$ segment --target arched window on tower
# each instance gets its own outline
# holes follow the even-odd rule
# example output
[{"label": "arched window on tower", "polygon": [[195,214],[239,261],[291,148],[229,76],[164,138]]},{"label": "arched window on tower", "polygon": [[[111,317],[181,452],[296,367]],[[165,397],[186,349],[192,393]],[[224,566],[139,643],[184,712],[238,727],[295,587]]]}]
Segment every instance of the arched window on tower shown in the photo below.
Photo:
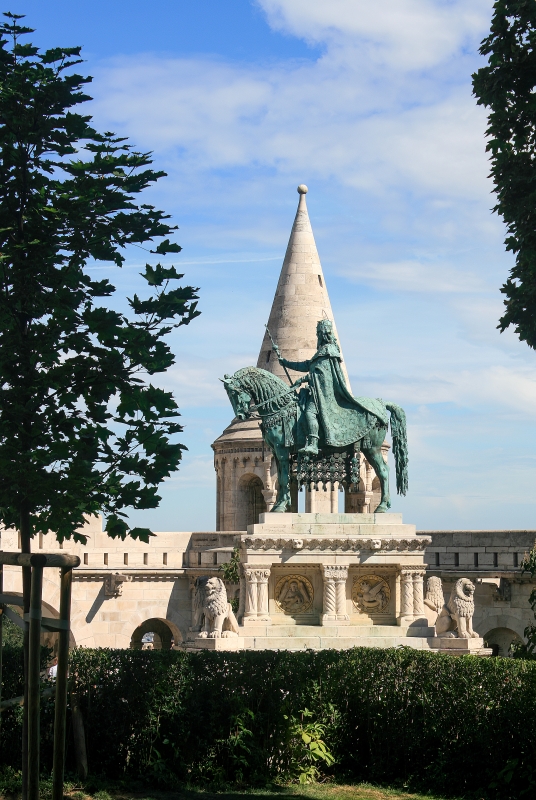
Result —
[{"label": "arched window on tower", "polygon": [[257,476],[249,474],[242,477],[239,486],[239,501],[237,511],[237,530],[245,530],[248,525],[258,523],[260,514],[266,511],[266,503],[262,493],[263,485],[261,479]]}]

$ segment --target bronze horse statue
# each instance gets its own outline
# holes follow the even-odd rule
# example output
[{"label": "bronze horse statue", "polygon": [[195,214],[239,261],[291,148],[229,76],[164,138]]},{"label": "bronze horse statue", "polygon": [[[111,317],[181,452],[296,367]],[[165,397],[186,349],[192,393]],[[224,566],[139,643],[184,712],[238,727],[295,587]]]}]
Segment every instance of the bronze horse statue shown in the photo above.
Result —
[{"label": "bronze horse statue", "polygon": [[[256,367],[247,367],[238,370],[233,376],[225,375],[223,382],[236,417],[243,420],[258,412],[264,441],[273,452],[277,464],[278,488],[276,500],[272,512],[285,512],[291,503],[290,482],[291,456],[301,450],[306,453],[307,429],[305,414],[305,395],[307,391],[302,389],[299,394],[294,389],[308,378],[302,378],[290,387],[274,374]],[[387,430],[387,410],[390,414],[398,494],[406,495],[408,483],[408,457],[406,431],[406,418],[403,409],[394,404],[371,398],[352,398],[354,406],[343,410],[351,415],[355,424],[351,428],[359,432],[360,436],[353,444],[358,457],[360,450],[378,475],[381,488],[381,501],[375,513],[385,512],[390,508],[389,469],[382,456],[381,449]],[[328,456],[338,449],[327,445],[320,434],[319,449],[320,455]]]}]

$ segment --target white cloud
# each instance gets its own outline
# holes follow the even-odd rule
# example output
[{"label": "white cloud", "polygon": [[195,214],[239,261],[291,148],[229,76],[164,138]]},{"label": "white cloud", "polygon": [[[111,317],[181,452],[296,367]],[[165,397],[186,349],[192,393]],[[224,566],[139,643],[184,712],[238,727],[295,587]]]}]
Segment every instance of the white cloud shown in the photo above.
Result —
[{"label": "white cloud", "polygon": [[[480,197],[489,190],[486,180],[488,169],[482,138],[485,125],[484,113],[469,94],[470,63],[459,77],[456,64],[463,56],[468,37],[483,37],[490,3],[480,0],[446,3],[415,0],[386,0],[377,4],[352,0],[326,3],[322,0],[267,0],[261,3],[272,24],[298,35],[325,41],[328,52],[315,62],[295,62],[242,66],[206,59],[165,59],[148,56],[119,59],[97,72],[95,115],[116,129],[125,130],[140,144],[167,150],[169,161],[195,171],[263,166],[283,175],[318,177],[376,193],[412,189],[439,197]],[[363,36],[395,60],[387,69],[377,65],[363,45]],[[448,55],[453,61],[438,78],[432,71]],[[353,59],[338,58],[350,41],[356,49]],[[345,38],[333,41],[334,31]]]},{"label": "white cloud", "polygon": [[448,264],[440,263],[428,263],[421,261],[402,261],[393,263],[370,262],[364,262],[352,268],[342,269],[338,271],[353,280],[383,288],[387,287],[392,291],[433,292],[471,294],[483,291],[486,287],[480,275],[455,269]]},{"label": "white cloud", "polygon": [[174,474],[165,481],[166,488],[204,487],[212,489],[215,482],[213,458],[209,455],[203,456],[190,456],[185,452],[181,465],[180,471]]},{"label": "white cloud", "polygon": [[[489,29],[493,0],[256,0],[274,29],[321,45],[322,55],[314,60],[245,64],[210,58],[172,58],[149,55],[118,59],[100,66],[94,86],[96,125],[127,135],[142,148],[154,151],[171,176],[153,195],[179,219],[188,281],[200,285],[202,317],[172,339],[178,363],[162,381],[174,390],[189,426],[183,439],[193,446],[169,492],[175,504],[191,507],[193,520],[209,502],[207,492],[214,480],[208,433],[200,435],[215,420],[213,438],[221,431],[228,401],[217,378],[255,360],[277,280],[278,264],[260,261],[283,253],[292,221],[297,183],[308,182],[310,212],[355,393],[385,397],[409,408],[412,489],[407,500],[396,500],[411,520],[430,527],[466,525],[472,508],[474,528],[489,524],[524,525],[534,507],[515,516],[503,495],[506,478],[499,466],[510,458],[509,471],[524,489],[534,477],[525,467],[534,450],[526,421],[533,422],[536,411],[536,358],[511,332],[499,337],[495,327],[501,312],[500,288],[512,259],[503,255],[501,222],[488,211],[493,204],[484,136],[485,113],[471,95],[470,75],[480,64],[476,48]],[[196,521],[172,525],[200,527]]]},{"label": "white cloud", "polygon": [[257,0],[258,5],[267,13],[270,24],[275,28],[316,43],[328,43],[340,51],[342,42],[350,42],[356,47],[365,48],[367,57],[403,70],[429,68],[450,57],[462,47],[479,40],[482,30],[490,20],[492,0],[456,0],[447,3],[436,0],[381,0],[374,2],[365,0]]}]

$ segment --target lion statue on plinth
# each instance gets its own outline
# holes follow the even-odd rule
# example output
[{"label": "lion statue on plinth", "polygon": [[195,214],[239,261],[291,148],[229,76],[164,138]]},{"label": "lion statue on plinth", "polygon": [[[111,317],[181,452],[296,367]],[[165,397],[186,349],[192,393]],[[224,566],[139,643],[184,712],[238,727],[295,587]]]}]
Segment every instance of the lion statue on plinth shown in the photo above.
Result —
[{"label": "lion statue on plinth", "polygon": [[432,576],[427,579],[426,586],[426,592],[424,600],[424,610],[428,623],[431,627],[435,626],[439,615],[445,604],[441,578],[436,576]]},{"label": "lion statue on plinth", "polygon": [[459,578],[453,589],[448,603],[444,605],[436,621],[436,636],[443,638],[478,638],[478,634],[472,628],[472,618],[474,614],[474,598],[475,586],[468,578]]},{"label": "lion statue on plinth", "polygon": [[227,597],[227,593],[224,582],[218,577],[203,576],[196,578],[194,592],[194,615],[192,630],[199,631],[199,638],[228,638],[238,636],[239,632],[238,624]]}]

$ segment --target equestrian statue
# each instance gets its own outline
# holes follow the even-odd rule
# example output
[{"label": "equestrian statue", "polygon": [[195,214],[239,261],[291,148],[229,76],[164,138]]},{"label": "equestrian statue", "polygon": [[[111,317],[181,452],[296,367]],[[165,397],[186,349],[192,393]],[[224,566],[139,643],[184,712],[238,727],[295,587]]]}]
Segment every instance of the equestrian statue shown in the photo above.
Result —
[{"label": "equestrian statue", "polygon": [[341,366],[341,353],[330,319],[322,319],[317,324],[317,351],[310,360],[295,362],[283,358],[276,343],[272,339],[272,347],[289,378],[287,368],[306,374],[289,386],[281,379],[268,371],[254,367],[241,368],[233,376],[225,375],[223,382],[237,418],[247,419],[257,412],[264,441],[274,454],[277,466],[278,490],[272,512],[285,512],[291,503],[290,480],[294,475],[299,485],[308,486],[338,482],[351,491],[357,491],[359,486],[359,453],[363,454],[378,476],[381,488],[381,499],[375,513],[385,512],[390,508],[389,469],[382,456],[381,449],[387,430],[390,416],[398,493],[406,495],[408,483],[408,460],[405,412],[398,406],[379,399],[351,396]]}]

